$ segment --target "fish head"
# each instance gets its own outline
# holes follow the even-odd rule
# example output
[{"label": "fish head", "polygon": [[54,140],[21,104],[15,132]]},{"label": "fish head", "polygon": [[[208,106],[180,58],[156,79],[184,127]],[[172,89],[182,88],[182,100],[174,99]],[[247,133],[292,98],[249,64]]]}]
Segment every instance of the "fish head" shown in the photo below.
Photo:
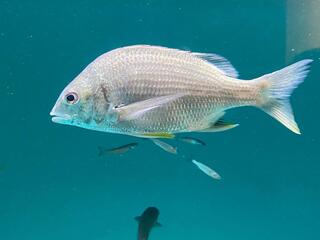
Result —
[{"label": "fish head", "polygon": [[96,80],[92,74],[84,74],[82,73],[77,77],[70,83],[66,86],[58,98],[55,104],[50,113],[52,117],[52,121],[56,123],[76,126],[89,129],[98,130],[98,124],[101,124],[104,120],[106,105],[105,100],[101,100],[102,96],[96,92],[96,87],[95,80]]},{"label": "fish head", "polygon": [[148,207],[144,212],[142,216],[143,216],[154,219],[155,221],[158,218],[159,214],[159,210],[155,207]]}]

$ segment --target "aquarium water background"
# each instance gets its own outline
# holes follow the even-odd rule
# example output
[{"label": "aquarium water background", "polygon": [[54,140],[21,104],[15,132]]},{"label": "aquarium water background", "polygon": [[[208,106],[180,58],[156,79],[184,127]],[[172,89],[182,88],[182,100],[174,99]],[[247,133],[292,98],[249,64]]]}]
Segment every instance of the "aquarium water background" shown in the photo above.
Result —
[{"label": "aquarium water background", "polygon": [[[0,201],[0,240],[54,240],[58,239],[97,240],[123,240],[136,239],[137,225],[134,218],[149,206],[159,207],[162,227],[153,229],[149,240],[188,240],[211,239],[221,240],[320,239],[320,205],[319,102],[320,98],[319,59],[320,33],[318,25],[319,21],[320,1],[277,0],[179,1],[106,1],[101,0],[55,1],[35,1],[0,0],[0,98],[1,102]],[[222,133],[195,133],[187,135],[201,139],[207,143],[206,147],[184,144],[173,140],[169,142],[179,147],[177,156],[164,152],[149,141],[132,137],[91,131],[52,123],[49,113],[62,89],[88,64],[101,54],[112,49],[132,44],[150,44],[201,52],[217,53],[229,59],[239,72],[242,79],[251,79],[276,70],[303,58],[313,58],[314,62],[308,78],[295,92],[291,100],[302,135],[295,135],[262,111],[252,108],[233,109],[227,113],[226,119],[241,124],[238,128]],[[121,156],[115,155],[98,156],[97,146],[114,147],[131,142],[139,142],[139,147]],[[222,176],[222,180],[216,181],[203,174],[190,161],[191,157],[212,167]]]}]

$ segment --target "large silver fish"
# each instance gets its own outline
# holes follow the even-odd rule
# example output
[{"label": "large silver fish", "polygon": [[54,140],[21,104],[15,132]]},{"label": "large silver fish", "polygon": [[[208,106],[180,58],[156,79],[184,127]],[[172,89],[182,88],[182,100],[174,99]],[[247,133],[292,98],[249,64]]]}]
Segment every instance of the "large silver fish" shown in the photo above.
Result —
[{"label": "large silver fish", "polygon": [[300,134],[300,131],[294,119],[289,100],[291,93],[306,77],[311,60],[302,60],[283,69],[249,81],[237,79],[238,75],[233,66],[224,58],[215,54],[195,53],[162,47],[143,45],[138,45],[116,49],[100,56],[91,63],[63,90],[51,112],[53,122],[81,127],[93,130],[153,138],[170,138],[176,133],[197,131],[208,132],[223,131],[237,126],[237,124],[226,124],[221,119],[225,111],[232,108],[244,106],[255,106],[265,111],[295,133]]}]

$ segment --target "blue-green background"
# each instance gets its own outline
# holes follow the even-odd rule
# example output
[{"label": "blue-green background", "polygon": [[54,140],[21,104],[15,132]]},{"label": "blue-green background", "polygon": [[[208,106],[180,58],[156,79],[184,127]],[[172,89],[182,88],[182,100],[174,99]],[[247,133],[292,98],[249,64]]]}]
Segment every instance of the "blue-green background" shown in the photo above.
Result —
[{"label": "blue-green background", "polygon": [[[288,239],[320,239],[320,215],[319,92],[319,52],[313,49],[286,62],[286,1],[279,0],[177,1],[104,1],[100,0],[56,1],[35,1],[0,0],[0,147],[0,240],[54,240],[58,239],[97,240],[107,239],[118,240],[136,239],[137,223],[132,219],[150,205],[157,206],[161,212],[159,220],[164,227],[153,230],[150,240],[241,239],[245,240]],[[303,134],[299,136],[292,133],[264,113],[254,108],[244,108],[231,111],[226,117],[232,121],[240,123],[240,127],[228,132],[212,134],[192,134],[208,143],[206,147],[179,144],[181,155],[173,156],[156,147],[150,142],[125,136],[102,133],[52,123],[49,113],[61,90],[89,63],[100,54],[118,47],[140,43],[166,46],[201,52],[215,52],[229,59],[238,70],[242,79],[250,79],[278,69],[306,56],[315,60],[308,78],[295,92],[292,103]],[[112,147],[139,140],[140,147],[122,156],[98,157],[97,146]],[[221,174],[223,179],[217,182],[203,174],[182,156],[192,154],[198,160],[211,166]]]}]

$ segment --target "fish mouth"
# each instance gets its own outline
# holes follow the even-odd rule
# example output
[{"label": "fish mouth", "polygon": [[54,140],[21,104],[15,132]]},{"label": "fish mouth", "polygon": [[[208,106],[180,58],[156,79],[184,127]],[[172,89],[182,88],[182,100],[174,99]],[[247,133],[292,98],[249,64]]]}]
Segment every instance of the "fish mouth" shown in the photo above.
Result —
[{"label": "fish mouth", "polygon": [[71,118],[69,115],[59,115],[55,113],[52,110],[50,113],[50,116],[52,116],[52,122],[56,123],[65,124],[68,122],[70,122]]}]

